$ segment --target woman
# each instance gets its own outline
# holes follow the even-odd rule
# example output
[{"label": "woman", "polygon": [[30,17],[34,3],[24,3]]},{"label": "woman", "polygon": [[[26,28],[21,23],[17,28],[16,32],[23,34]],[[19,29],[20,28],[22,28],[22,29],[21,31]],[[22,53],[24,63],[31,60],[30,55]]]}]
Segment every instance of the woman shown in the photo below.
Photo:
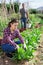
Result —
[{"label": "woman", "polygon": [[[9,21],[8,27],[4,30],[3,34],[3,38],[1,46],[2,46],[2,50],[9,55],[9,54],[13,52],[17,49],[19,48],[18,44],[22,43],[25,48],[26,46],[24,43],[24,41],[21,35],[20,34],[19,30],[17,28],[18,24],[19,24],[17,20],[15,19],[13,19],[13,21],[12,19],[10,23]],[[14,41],[15,38],[19,38],[19,40],[18,41]]]}]

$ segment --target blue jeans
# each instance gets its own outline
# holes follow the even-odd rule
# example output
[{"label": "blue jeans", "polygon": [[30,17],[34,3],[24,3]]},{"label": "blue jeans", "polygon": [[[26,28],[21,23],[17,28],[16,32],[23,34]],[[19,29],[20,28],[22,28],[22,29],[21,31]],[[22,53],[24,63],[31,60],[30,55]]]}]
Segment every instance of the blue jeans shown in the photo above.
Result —
[{"label": "blue jeans", "polygon": [[[24,18],[21,18],[21,26],[22,28],[26,28],[26,20],[28,19]],[[24,25],[23,26],[23,24],[24,24]]]},{"label": "blue jeans", "polygon": [[[10,43],[6,43],[1,45],[2,49],[5,53],[10,53],[15,51],[15,47],[14,46],[9,44]],[[14,43],[18,44],[21,44],[21,41],[17,41]]]}]

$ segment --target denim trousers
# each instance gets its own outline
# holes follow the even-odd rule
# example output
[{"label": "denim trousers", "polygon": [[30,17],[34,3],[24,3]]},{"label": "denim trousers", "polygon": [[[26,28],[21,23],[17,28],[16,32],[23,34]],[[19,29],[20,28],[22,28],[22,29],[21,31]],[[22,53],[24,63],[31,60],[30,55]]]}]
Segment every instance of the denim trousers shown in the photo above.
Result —
[{"label": "denim trousers", "polygon": [[[1,47],[3,51],[3,52],[7,53],[14,52],[15,51],[15,47],[12,45],[8,43],[4,43],[6,44],[2,44]],[[18,44],[21,44],[21,41],[17,41],[14,43]]]},{"label": "denim trousers", "polygon": [[28,19],[25,18],[21,18],[21,28],[26,28],[26,20]]}]

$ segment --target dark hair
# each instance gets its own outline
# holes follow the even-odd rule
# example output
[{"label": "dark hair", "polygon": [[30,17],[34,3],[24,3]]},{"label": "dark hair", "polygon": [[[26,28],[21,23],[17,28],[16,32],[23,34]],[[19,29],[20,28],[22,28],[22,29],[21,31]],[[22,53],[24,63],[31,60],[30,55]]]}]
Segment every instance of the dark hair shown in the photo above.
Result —
[{"label": "dark hair", "polygon": [[18,23],[17,19],[13,19],[8,23],[8,27],[11,27],[11,24],[16,23]]}]

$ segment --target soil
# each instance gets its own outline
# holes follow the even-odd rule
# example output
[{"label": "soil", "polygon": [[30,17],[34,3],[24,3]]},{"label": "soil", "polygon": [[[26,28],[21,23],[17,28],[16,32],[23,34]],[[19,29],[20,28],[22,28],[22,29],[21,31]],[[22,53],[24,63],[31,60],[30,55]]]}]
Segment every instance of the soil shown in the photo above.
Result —
[{"label": "soil", "polygon": [[40,43],[39,47],[38,47],[36,52],[35,55],[34,59],[33,59],[30,61],[19,61],[19,62],[15,60],[16,61],[13,61],[7,57],[5,56],[6,57],[1,57],[0,55],[0,65],[43,65],[43,34],[41,34]]}]

